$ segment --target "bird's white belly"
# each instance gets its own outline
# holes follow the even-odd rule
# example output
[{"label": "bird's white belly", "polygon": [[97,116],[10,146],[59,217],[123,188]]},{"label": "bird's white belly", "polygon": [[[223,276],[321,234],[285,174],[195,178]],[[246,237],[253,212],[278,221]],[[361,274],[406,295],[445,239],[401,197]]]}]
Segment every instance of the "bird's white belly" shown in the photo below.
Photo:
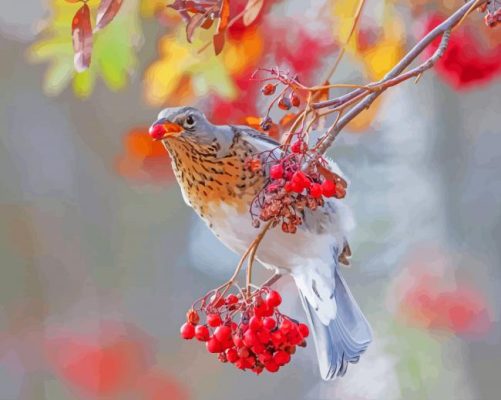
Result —
[{"label": "bird's white belly", "polygon": [[[341,246],[344,239],[339,227],[333,225],[332,228],[321,234],[303,229],[298,229],[297,233],[293,234],[283,233],[279,226],[269,230],[263,239],[256,253],[258,260],[269,268],[277,268],[291,272],[305,267],[312,264],[320,265],[325,264],[331,266],[335,256],[334,252]],[[212,220],[212,230],[223,243],[238,254],[243,254],[262,229],[253,228],[250,213],[238,213],[235,208],[224,205],[218,207],[217,212],[218,218]]]}]

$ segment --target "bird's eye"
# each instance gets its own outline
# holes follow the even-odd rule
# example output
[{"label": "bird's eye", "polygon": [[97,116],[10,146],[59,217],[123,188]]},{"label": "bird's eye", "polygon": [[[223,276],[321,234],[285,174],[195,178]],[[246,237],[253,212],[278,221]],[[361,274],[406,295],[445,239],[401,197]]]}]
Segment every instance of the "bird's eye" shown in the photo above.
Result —
[{"label": "bird's eye", "polygon": [[188,115],[185,120],[184,123],[185,128],[193,128],[195,126],[196,122],[193,116],[192,115]]}]

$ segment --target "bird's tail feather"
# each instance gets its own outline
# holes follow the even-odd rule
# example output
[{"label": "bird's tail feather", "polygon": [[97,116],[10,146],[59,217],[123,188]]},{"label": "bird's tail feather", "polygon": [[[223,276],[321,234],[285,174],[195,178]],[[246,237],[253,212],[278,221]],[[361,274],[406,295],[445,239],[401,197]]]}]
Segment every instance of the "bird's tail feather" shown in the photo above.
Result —
[{"label": "bird's tail feather", "polygon": [[370,326],[356,302],[342,277],[336,267],[335,274],[335,291],[334,298],[326,300],[332,303],[332,307],[337,307],[337,316],[326,325],[321,321],[308,299],[301,288],[301,281],[296,280],[306,314],[311,328],[319,363],[319,368],[323,379],[330,380],[338,376],[343,376],[346,372],[349,362],[354,363],[358,362],[360,356],[367,348],[372,339],[372,331]]}]

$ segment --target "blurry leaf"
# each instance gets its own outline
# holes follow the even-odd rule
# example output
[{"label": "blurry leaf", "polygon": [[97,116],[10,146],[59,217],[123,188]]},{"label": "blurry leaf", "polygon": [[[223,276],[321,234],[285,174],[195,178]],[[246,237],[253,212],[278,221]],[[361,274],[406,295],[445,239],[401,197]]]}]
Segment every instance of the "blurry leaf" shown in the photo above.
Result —
[{"label": "blurry leaf", "polygon": [[230,18],[230,1],[228,0],[222,0],[221,4],[221,8],[219,14],[219,20],[217,30],[217,34],[221,33],[225,31],[228,25]]},{"label": "blurry leaf", "polygon": [[72,32],[74,55],[74,63],[76,71],[81,72],[87,69],[90,65],[92,52],[92,29],[90,19],[90,11],[88,5],[84,4],[76,13],[72,21]]},{"label": "blurry leaf", "polygon": [[220,54],[224,47],[225,39],[225,34],[226,33],[222,32],[217,34],[213,36],[213,42],[214,46],[215,54],[218,55]]},{"label": "blurry leaf", "polygon": [[96,24],[95,31],[101,30],[111,22],[115,17],[120,9],[122,5],[122,0],[101,0],[97,13],[96,20]]},{"label": "blurry leaf", "polygon": [[[74,91],[78,96],[83,97],[90,95],[96,80],[100,75],[110,89],[117,90],[125,86],[129,75],[136,65],[135,45],[139,42],[140,33],[138,21],[137,9],[132,8],[118,15],[113,22],[107,28],[95,34],[93,39],[92,62],[88,70],[88,75],[81,77],[74,71],[73,62],[74,56],[70,31],[73,16],[75,12],[75,5],[68,3],[64,0],[52,0],[51,7],[51,18],[47,21],[46,28],[42,33],[43,37],[29,49],[28,55],[30,62],[50,62],[51,67],[46,75],[44,83],[45,93],[52,95],[56,95],[61,92],[68,83],[68,74],[62,72],[72,68],[71,76],[76,80],[73,84]],[[138,0],[129,0],[127,6],[133,7]],[[86,5],[95,3],[90,2]]]},{"label": "blurry leaf", "polygon": [[236,88],[221,59],[212,55],[198,53],[199,46],[203,40],[199,38],[194,38],[194,44],[190,45],[182,38],[184,28],[180,25],[175,36],[164,36],[160,41],[159,48],[160,56],[158,60],[152,63],[145,73],[144,80],[145,98],[151,105],[160,106],[167,103],[172,104],[185,104],[185,102],[191,102],[193,97],[203,97],[213,92],[225,98],[233,99],[236,95]]},{"label": "blurry leaf", "polygon": [[219,14],[219,19],[217,27],[216,33],[213,38],[214,49],[216,55],[219,55],[223,49],[225,42],[226,27],[228,26],[230,14],[230,5],[229,0],[222,0],[221,4],[221,8]]},{"label": "blurry leaf", "polygon": [[224,63],[229,73],[233,75],[238,75],[244,73],[251,74],[247,71],[257,68],[264,53],[264,45],[263,30],[258,27],[246,29],[239,39],[233,39],[230,37],[226,44],[222,55]]},{"label": "blurry leaf", "polygon": [[197,28],[204,22],[206,18],[204,14],[196,14],[192,16],[190,20],[186,26],[186,32],[187,40],[190,44],[191,43],[193,34],[196,29]]},{"label": "blurry leaf", "polygon": [[243,23],[247,26],[253,23],[258,16],[263,6],[264,2],[264,0],[248,0],[248,2],[242,18],[243,18]]}]

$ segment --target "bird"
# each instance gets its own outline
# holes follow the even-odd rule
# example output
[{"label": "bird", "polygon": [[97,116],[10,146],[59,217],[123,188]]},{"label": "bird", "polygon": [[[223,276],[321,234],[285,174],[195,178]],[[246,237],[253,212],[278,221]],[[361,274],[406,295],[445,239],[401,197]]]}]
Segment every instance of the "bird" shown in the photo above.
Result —
[{"label": "bird", "polygon": [[[231,125],[213,125],[198,108],[186,106],[166,108],[159,113],[157,119],[150,127],[151,138],[162,142],[171,157],[173,170],[185,202],[197,213],[221,242],[238,254],[242,254],[256,237],[258,231],[253,227],[250,212],[251,203],[266,183],[269,172],[264,168],[257,170],[246,168],[247,161],[267,151],[275,151],[280,145],[274,139],[247,126]],[[256,252],[256,258],[262,265],[278,274],[290,274],[295,282],[312,332],[321,377],[326,381],[345,375],[349,364],[358,362],[372,340],[372,329],[350,291],[340,271],[340,263],[347,263],[347,257],[351,254],[347,240],[347,233],[352,227],[351,211],[340,199],[326,198],[323,206],[314,211],[305,208],[302,223],[295,234],[285,233],[279,228],[270,229]],[[329,168],[342,176],[342,172],[334,162],[330,160]]]}]

